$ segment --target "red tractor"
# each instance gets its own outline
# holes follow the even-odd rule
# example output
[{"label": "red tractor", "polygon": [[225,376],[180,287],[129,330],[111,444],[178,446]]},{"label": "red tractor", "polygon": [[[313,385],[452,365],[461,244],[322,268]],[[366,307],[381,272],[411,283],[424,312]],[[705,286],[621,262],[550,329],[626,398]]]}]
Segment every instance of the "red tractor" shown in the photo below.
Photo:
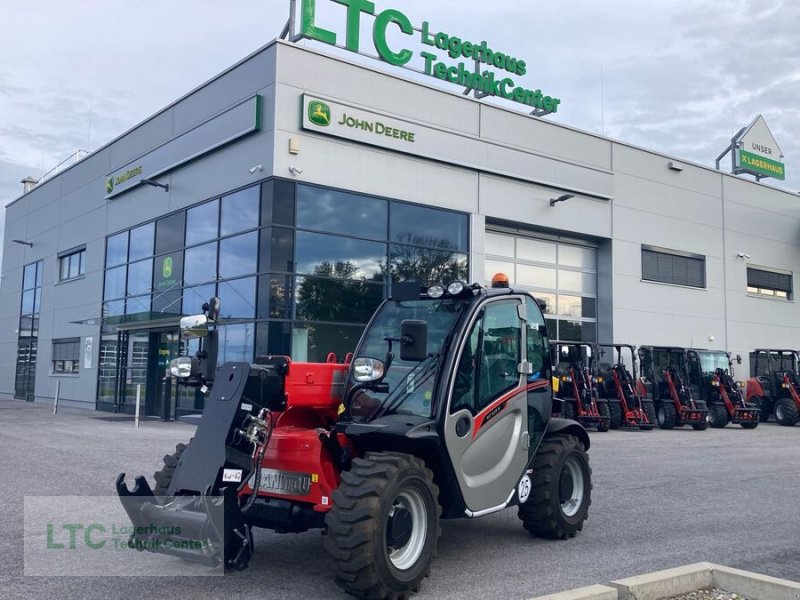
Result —
[{"label": "red tractor", "polygon": [[[283,532],[324,531],[326,548],[336,564],[338,586],[361,598],[404,598],[418,589],[436,553],[441,519],[476,518],[515,505],[524,528],[538,537],[569,539],[582,529],[591,500],[591,471],[588,461],[589,436],[577,422],[551,417],[550,363],[544,318],[535,298],[498,281],[492,289],[458,283],[421,290],[417,284],[393,286],[392,298],[382,304],[370,321],[350,362],[301,363],[279,356],[262,357],[255,364],[227,363],[216,369],[202,418],[192,441],[165,458],[165,466],[156,476],[156,496],[145,478],[138,476],[131,490],[120,473],[115,487],[135,528],[129,546],[232,569],[245,569],[253,551],[252,528],[261,527]],[[203,316],[185,318],[187,335],[209,335],[197,358],[180,358],[174,366],[176,376],[203,387],[214,366],[202,362],[212,355],[216,331]]]},{"label": "red tractor", "polygon": [[776,422],[785,426],[794,426],[800,419],[800,380],[798,376],[798,353],[793,350],[777,349],[757,349],[751,353],[751,378],[746,385],[746,401],[761,405],[760,417],[762,421],[768,421],[770,414],[774,414]]},{"label": "red tractor", "polygon": [[[610,353],[614,363],[598,363],[596,379],[598,383],[597,387],[600,398],[608,402],[610,413],[610,425],[613,430],[622,427],[649,430],[654,429],[656,422],[656,416],[654,404],[651,400],[642,398],[636,389],[637,358],[634,346],[627,344],[601,345],[600,354]],[[629,372],[626,363],[626,357],[632,367]],[[624,357],[623,351],[629,355]]]},{"label": "red tractor", "polygon": [[708,412],[706,402],[693,397],[689,381],[689,365],[688,350],[684,348],[643,346],[638,349],[641,366],[641,376],[637,384],[637,390],[642,397],[651,400],[655,408],[657,425],[664,430],[689,424],[696,430],[706,430],[708,426],[707,418]]},{"label": "red tractor", "polygon": [[596,344],[580,342],[551,341],[551,355],[556,366],[554,375],[559,384],[554,389],[554,398],[560,405],[560,413],[564,418],[574,420],[586,427],[596,427],[598,432],[607,432],[610,426],[610,413],[608,401],[598,399],[594,371],[594,363],[597,352]]}]

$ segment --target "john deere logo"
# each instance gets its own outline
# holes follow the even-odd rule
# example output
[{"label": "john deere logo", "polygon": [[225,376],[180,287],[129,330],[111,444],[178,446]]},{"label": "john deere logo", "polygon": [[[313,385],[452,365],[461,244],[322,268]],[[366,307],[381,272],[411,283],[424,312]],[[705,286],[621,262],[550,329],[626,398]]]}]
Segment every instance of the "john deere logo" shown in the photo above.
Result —
[{"label": "john deere logo", "polygon": [[330,108],[326,103],[319,101],[311,101],[308,107],[308,117],[311,122],[319,126],[325,127],[330,125],[331,121],[331,112]]},{"label": "john deere logo", "polygon": [[172,257],[166,257],[163,262],[162,269],[162,275],[164,279],[168,279],[172,275],[173,269],[173,261]]},{"label": "john deere logo", "polygon": [[109,194],[113,192],[114,186],[114,179],[112,175],[106,182],[106,194]]}]

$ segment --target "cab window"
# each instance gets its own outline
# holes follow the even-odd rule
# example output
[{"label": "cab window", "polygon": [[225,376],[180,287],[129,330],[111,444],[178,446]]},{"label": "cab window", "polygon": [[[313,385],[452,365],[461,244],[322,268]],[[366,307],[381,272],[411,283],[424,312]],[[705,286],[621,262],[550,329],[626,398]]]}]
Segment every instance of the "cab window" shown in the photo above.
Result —
[{"label": "cab window", "polygon": [[549,345],[546,332],[545,322],[540,309],[536,302],[532,299],[528,298],[526,301],[527,309],[526,342],[527,359],[532,367],[532,372],[529,376],[529,380],[534,380],[543,377],[548,377],[545,372],[548,367],[547,360],[549,357]]}]

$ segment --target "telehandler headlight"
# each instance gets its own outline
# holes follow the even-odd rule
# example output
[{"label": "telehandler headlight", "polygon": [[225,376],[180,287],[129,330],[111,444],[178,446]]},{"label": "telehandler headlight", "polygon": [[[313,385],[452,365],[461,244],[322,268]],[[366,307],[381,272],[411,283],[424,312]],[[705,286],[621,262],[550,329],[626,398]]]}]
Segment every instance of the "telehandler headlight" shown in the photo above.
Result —
[{"label": "telehandler headlight", "polygon": [[354,378],[357,382],[362,383],[377,381],[383,378],[385,369],[382,361],[373,358],[359,357],[354,360],[353,365],[353,374]]},{"label": "telehandler headlight", "polygon": [[447,292],[453,296],[457,296],[461,294],[464,290],[465,286],[462,282],[458,281],[454,281],[448,285]]},{"label": "telehandler headlight", "polygon": [[431,298],[436,299],[441,298],[444,294],[445,291],[442,285],[431,285],[427,291],[427,295]]}]

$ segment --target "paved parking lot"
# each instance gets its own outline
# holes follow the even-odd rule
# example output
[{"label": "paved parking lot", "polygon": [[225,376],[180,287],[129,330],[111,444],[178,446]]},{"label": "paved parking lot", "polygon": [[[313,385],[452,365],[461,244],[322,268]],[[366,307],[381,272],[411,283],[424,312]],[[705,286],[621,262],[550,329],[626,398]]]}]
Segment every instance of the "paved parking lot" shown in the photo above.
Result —
[{"label": "paved parking lot", "polygon": [[[751,432],[730,425],[725,430],[625,431],[591,434],[593,446],[590,452],[595,487],[589,521],[578,538],[564,542],[539,540],[526,534],[512,509],[477,520],[445,521],[437,559],[417,598],[525,598],[699,561],[708,561],[800,581],[800,426],[791,429],[764,423]],[[319,533],[282,536],[262,531],[256,535],[256,555],[247,571],[220,577],[23,577],[22,529],[24,495],[111,495],[117,473],[153,475],[164,453],[191,436],[193,427],[180,423],[145,422],[137,432],[131,422],[100,420],[108,414],[63,409],[54,417],[48,407],[0,399],[0,485],[5,492],[0,521],[0,598],[303,598],[347,598],[332,584],[333,570],[321,546]],[[179,574],[182,562],[167,557]]]}]

